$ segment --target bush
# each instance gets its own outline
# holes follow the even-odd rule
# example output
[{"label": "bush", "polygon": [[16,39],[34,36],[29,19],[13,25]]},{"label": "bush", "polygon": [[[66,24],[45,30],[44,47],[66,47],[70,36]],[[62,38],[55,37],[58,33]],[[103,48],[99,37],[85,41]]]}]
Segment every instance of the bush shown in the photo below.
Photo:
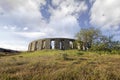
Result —
[{"label": "bush", "polygon": [[77,52],[77,55],[83,55],[85,53],[81,52]]},{"label": "bush", "polygon": [[68,54],[64,53],[62,55],[61,53],[61,58],[64,60],[68,60]]},{"label": "bush", "polygon": [[60,60],[68,60],[68,54],[66,53],[60,53],[60,54],[56,56],[58,56],[57,59]]},{"label": "bush", "polygon": [[92,51],[106,51],[111,52],[111,49],[106,46],[108,45],[102,44],[98,45],[94,45],[89,49]]},{"label": "bush", "polygon": [[120,50],[113,50],[112,49],[111,54],[120,54]]}]

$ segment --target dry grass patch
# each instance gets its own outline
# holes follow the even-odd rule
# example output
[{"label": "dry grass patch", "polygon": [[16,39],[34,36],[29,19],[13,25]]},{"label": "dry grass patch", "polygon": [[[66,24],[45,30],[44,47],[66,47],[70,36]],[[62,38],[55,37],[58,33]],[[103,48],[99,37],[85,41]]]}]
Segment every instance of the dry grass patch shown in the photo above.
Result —
[{"label": "dry grass patch", "polygon": [[[0,60],[0,80],[120,80],[120,59],[120,55],[111,55],[105,54],[101,55],[96,53],[86,52],[82,52],[76,51],[78,50],[58,51],[60,50],[55,51],[51,51],[45,50],[47,51],[39,51],[31,53],[23,53],[19,55],[10,56],[2,57]],[[83,54],[81,55],[80,53],[81,53]],[[33,54],[33,58],[32,56]]]}]

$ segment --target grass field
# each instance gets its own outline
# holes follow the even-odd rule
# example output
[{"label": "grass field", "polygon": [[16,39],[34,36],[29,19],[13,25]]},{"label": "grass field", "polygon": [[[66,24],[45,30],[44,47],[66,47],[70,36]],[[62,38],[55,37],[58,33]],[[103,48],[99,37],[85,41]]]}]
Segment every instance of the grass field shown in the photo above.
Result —
[{"label": "grass field", "polygon": [[120,80],[120,55],[118,54],[101,54],[104,52],[91,52],[85,51],[87,52],[75,50],[68,50],[64,51],[58,50],[41,50],[43,51],[29,52],[24,52],[20,54],[8,56],[0,56],[0,80]]}]

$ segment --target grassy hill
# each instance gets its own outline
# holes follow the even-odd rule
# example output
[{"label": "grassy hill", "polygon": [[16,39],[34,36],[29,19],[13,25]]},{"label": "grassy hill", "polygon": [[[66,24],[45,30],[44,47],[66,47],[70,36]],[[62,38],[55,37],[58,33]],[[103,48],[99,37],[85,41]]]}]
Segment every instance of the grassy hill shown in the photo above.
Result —
[{"label": "grassy hill", "polygon": [[0,56],[7,56],[19,53],[21,52],[19,51],[8,49],[0,48]]},{"label": "grassy hill", "polygon": [[29,52],[24,52],[20,54],[8,56],[1,56],[0,59],[0,80],[120,80],[120,55],[118,54],[108,54],[101,52],[87,52],[75,50],[68,50],[64,51],[58,50],[41,50],[43,51]]}]

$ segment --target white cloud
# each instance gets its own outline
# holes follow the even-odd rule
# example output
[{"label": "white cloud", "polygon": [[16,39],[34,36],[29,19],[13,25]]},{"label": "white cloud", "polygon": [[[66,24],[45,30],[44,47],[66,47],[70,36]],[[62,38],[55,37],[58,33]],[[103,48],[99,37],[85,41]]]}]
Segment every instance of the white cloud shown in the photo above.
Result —
[{"label": "white cloud", "polygon": [[8,29],[8,26],[5,26],[2,28],[7,29]]},{"label": "white cloud", "polygon": [[89,0],[89,1],[92,5],[96,0]]},{"label": "white cloud", "polygon": [[[39,10],[38,10],[41,5],[44,4],[45,4],[45,0],[11,0],[13,1],[9,0],[3,0],[5,1],[1,0],[0,1],[0,10],[4,12],[8,12],[8,14],[11,14],[16,13],[17,15],[21,15],[23,13],[29,14],[28,15],[32,13],[33,14],[34,14],[38,13],[39,15]],[[19,11],[21,14],[18,14]],[[37,16],[35,15],[30,15],[33,16]]]},{"label": "white cloud", "polygon": [[103,29],[118,30],[120,29],[120,0],[96,0],[93,5],[91,9],[91,18],[90,16],[91,21],[90,22],[94,25],[101,27]]},{"label": "white cloud", "polygon": [[[6,0],[0,0],[0,12],[4,13],[2,14],[4,15],[0,15],[0,25],[4,26],[8,25],[8,29],[15,31],[15,32],[18,31],[22,30],[25,31],[27,30],[28,32],[28,29],[34,32],[37,31],[37,32],[39,31],[43,33],[46,33],[47,36],[52,35],[56,36],[57,35],[56,32],[58,33],[62,36],[67,35],[74,35],[75,31],[77,32],[80,28],[79,27],[79,22],[77,22],[77,18],[79,17],[81,13],[85,12],[87,10],[87,6],[84,1],[72,0],[71,1],[69,0],[52,0],[53,5],[55,5],[57,6],[55,10],[52,6],[49,6],[49,9],[48,9],[51,15],[50,17],[50,21],[48,23],[44,20],[42,15],[40,11],[40,7],[46,3],[46,1],[44,0],[12,0],[14,1]],[[73,30],[74,28],[74,32]],[[64,35],[63,33],[64,31]],[[70,24],[72,25],[69,25]],[[15,26],[17,27],[14,27]]]},{"label": "white cloud", "polygon": [[0,30],[0,48],[4,48],[18,50],[27,50],[27,45],[29,44],[26,42],[31,40],[27,40],[24,38],[25,39],[21,39],[19,35],[14,34],[14,32],[10,31],[7,30],[9,29],[5,30],[1,30],[1,27]]},{"label": "white cloud", "polygon": [[13,1],[9,0],[0,0],[0,13],[3,13],[3,15],[0,15],[0,25],[15,25],[19,27],[23,27],[26,26],[31,27],[39,25],[39,24],[42,20],[43,17],[42,16],[39,10],[40,10],[40,7],[45,4],[45,0],[11,0]]},{"label": "white cloud", "polygon": [[45,33],[37,32],[15,32],[14,34],[24,37],[29,38],[35,39],[33,38],[39,38],[47,35]]},{"label": "white cloud", "polygon": [[73,38],[75,33],[80,30],[79,24],[78,23],[75,17],[73,16],[67,16],[61,19],[51,20],[49,24],[46,26],[48,26],[47,29],[42,29],[46,31],[43,32],[47,33],[49,30],[49,34],[51,34],[48,36],[55,37],[66,37]]},{"label": "white cloud", "polygon": [[[80,28],[78,20],[77,20],[80,15],[88,9],[86,4],[84,1],[74,0],[52,0],[52,4],[57,7],[55,8],[53,8],[53,7],[49,5],[49,9],[50,17],[49,22],[46,21],[42,15],[42,14],[40,11],[41,6],[46,4],[46,0],[8,0],[0,0],[0,30],[1,28],[0,33],[5,35],[0,35],[1,38],[3,38],[1,41],[6,39],[6,42],[1,42],[0,45],[1,45],[0,47],[4,47],[12,49],[27,49],[27,44],[30,42],[26,42],[37,38],[52,37],[66,37],[73,38],[75,33],[80,30]],[[13,42],[8,41],[10,40],[13,41]],[[9,45],[13,45],[12,47]],[[14,41],[16,43],[13,43]],[[23,44],[24,42],[26,44]],[[23,43],[21,43],[22,41]]]},{"label": "white cloud", "polygon": [[24,27],[23,29],[24,31],[28,30],[28,27]]},{"label": "white cloud", "polygon": [[[0,29],[3,31],[6,31],[13,32],[19,29],[20,28],[16,28],[18,27],[14,25],[3,25],[5,26],[0,26]],[[2,29],[3,29],[4,30],[2,30]]]},{"label": "white cloud", "polygon": [[63,18],[69,15],[74,16],[77,18],[81,15],[80,14],[87,10],[88,7],[87,6],[85,2],[86,1],[81,1],[75,0],[77,1],[73,0],[53,0],[53,5],[56,5],[58,7],[55,9],[51,8],[50,11],[50,12],[52,15],[51,19],[52,18],[53,19],[58,19]]},{"label": "white cloud", "polygon": [[49,23],[47,25],[47,29],[42,29],[48,32],[47,30],[49,30],[49,34],[52,36],[57,37],[66,37],[66,36],[70,38],[73,38],[76,32],[78,32],[80,29],[79,23],[78,20],[77,20],[80,15],[87,10],[87,6],[85,2],[84,1],[80,1],[76,0],[77,1],[73,0],[52,0],[52,3],[55,7],[56,5],[56,8],[52,8],[54,7],[49,6],[49,11],[51,15],[50,18]]},{"label": "white cloud", "polygon": [[16,43],[12,41],[13,42],[9,41],[0,41],[0,47],[3,48],[7,49],[20,50],[26,50],[26,46],[22,46],[25,45],[25,42],[20,42],[19,40],[19,43]]}]

